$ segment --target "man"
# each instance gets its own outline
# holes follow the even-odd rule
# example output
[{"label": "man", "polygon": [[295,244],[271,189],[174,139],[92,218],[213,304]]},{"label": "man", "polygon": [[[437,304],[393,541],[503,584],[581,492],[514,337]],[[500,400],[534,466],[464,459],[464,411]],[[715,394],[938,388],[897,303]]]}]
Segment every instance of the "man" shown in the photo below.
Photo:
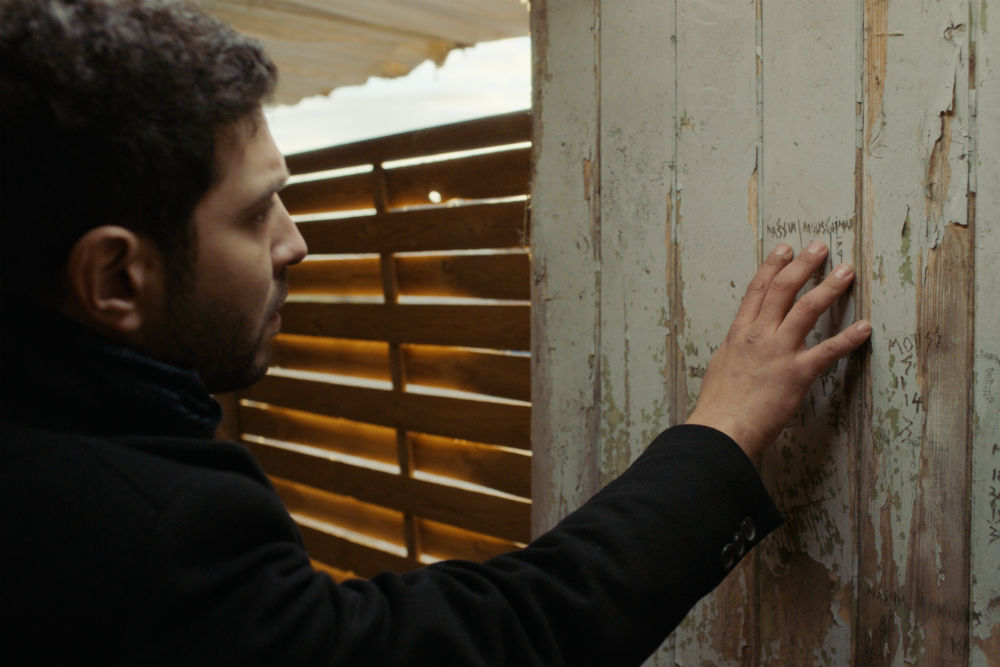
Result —
[{"label": "man", "polygon": [[0,0],[0,188],[4,239],[0,491],[4,525],[2,610],[5,654],[12,662],[67,663],[635,664],[652,652],[697,600],[713,588],[746,552],[781,521],[752,464],[785,425],[817,373],[867,340],[871,328],[864,321],[806,351],[804,337],[854,276],[842,265],[792,307],[797,292],[826,260],[826,247],[816,243],[793,260],[789,246],[778,246],[752,281],[730,332],[709,366],[697,406],[687,424],[664,432],[622,477],[525,549],[478,564],[447,561],[401,576],[387,574],[337,585],[312,569],[296,528],[253,459],[239,445],[211,441],[220,411],[209,394],[251,384],[265,372],[285,293],[285,269],[305,257],[306,247],[277,196],[287,172],[259,109],[275,82],[275,69],[258,45],[189,7],[164,0]]}]

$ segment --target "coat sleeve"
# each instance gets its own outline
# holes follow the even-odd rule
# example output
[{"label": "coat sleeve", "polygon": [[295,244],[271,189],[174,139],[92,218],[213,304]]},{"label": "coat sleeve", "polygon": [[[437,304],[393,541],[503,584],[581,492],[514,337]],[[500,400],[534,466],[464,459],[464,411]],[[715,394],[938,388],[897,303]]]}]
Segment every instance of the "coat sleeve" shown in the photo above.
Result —
[{"label": "coat sleeve", "polygon": [[353,580],[336,586],[326,575],[313,571],[292,522],[271,490],[236,477],[191,480],[162,513],[147,549],[160,571],[147,573],[134,584],[145,603],[135,613],[144,619],[122,661],[180,663],[383,664],[638,664],[651,653],[699,599],[715,587],[742,556],[782,520],[751,462],[727,436],[706,427],[679,426],[662,433],[624,474],[527,547],[480,564],[450,560],[401,575],[383,574],[367,581]]}]

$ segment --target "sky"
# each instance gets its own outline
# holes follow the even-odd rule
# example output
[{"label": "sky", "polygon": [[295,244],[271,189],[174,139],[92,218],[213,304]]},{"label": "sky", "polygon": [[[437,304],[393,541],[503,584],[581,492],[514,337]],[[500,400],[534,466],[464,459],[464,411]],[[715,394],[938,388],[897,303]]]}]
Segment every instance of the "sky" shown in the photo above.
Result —
[{"label": "sky", "polygon": [[439,69],[432,61],[425,61],[406,76],[393,79],[371,77],[365,85],[339,88],[329,95],[306,98],[296,105],[271,107],[265,110],[271,129],[279,148],[287,154],[409,130],[528,108],[531,96],[530,71],[530,44],[528,36],[477,44],[470,48],[453,50]]}]

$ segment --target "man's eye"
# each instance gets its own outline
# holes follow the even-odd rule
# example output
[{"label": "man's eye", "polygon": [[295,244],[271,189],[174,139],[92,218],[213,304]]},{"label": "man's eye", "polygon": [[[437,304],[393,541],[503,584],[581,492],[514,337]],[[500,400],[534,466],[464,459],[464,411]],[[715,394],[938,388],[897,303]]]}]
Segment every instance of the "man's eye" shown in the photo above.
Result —
[{"label": "man's eye", "polygon": [[276,198],[272,196],[265,207],[262,208],[253,216],[252,221],[255,223],[263,223],[269,218],[274,208]]}]

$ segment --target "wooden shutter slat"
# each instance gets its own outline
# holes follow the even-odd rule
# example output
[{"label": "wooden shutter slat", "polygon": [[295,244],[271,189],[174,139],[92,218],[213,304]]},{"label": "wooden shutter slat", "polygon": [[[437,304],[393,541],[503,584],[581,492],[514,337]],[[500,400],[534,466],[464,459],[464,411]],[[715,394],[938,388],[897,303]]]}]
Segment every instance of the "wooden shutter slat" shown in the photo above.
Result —
[{"label": "wooden shutter slat", "polygon": [[526,304],[494,305],[391,305],[373,304],[288,302],[282,310],[283,331],[297,334],[387,341],[391,343],[420,343],[509,350],[527,350],[530,345],[530,307]]},{"label": "wooden shutter slat", "polygon": [[530,502],[457,488],[361,467],[304,453],[251,442],[245,442],[256,458],[270,474],[356,498],[365,501],[445,523],[515,541],[526,542],[530,535]]},{"label": "wooden shutter slat", "polygon": [[349,497],[322,490],[271,475],[271,481],[289,512],[373,538],[401,548],[405,547],[403,536],[403,517],[400,512],[368,503]]},{"label": "wooden shutter slat", "polygon": [[288,280],[289,294],[340,294],[363,295],[382,295],[382,286],[380,276],[380,259],[372,258],[323,260],[305,261],[288,269]]},{"label": "wooden shutter slat", "polygon": [[271,341],[271,365],[286,368],[316,372],[337,374],[386,381],[390,380],[388,353],[388,344],[380,341],[364,341],[289,334],[280,334]]},{"label": "wooden shutter slat", "polygon": [[371,172],[293,183],[285,187],[280,194],[281,200],[289,213],[295,215],[370,209],[374,208],[374,185]]},{"label": "wooden shutter slat", "polygon": [[407,430],[470,440],[485,443],[502,445],[530,451],[530,407],[526,405],[516,405],[467,400],[448,397],[413,394],[407,394],[404,399],[405,423],[403,427]]},{"label": "wooden shutter slat", "polygon": [[453,199],[475,199],[496,198],[523,194],[529,191],[531,148],[521,148],[498,152],[395,168],[385,170],[389,208],[429,204],[429,191],[437,191],[444,202]]},{"label": "wooden shutter slat", "polygon": [[460,559],[480,561],[514,550],[520,546],[517,542],[499,539],[485,534],[469,531],[426,519],[418,519],[418,528],[424,553],[438,559]]},{"label": "wooden shutter slat", "polygon": [[324,416],[297,410],[277,407],[263,408],[245,404],[241,409],[243,434],[248,434],[325,449],[332,452],[369,459],[381,463],[396,464],[395,435],[394,429],[355,422],[346,419]]},{"label": "wooden shutter slat", "polygon": [[400,295],[463,297],[490,299],[507,299],[530,300],[530,260],[527,253],[507,253],[492,255],[457,255],[402,257],[395,258]]},{"label": "wooden shutter slat", "polygon": [[517,111],[507,114],[424,129],[290,155],[286,158],[288,167],[293,175],[413,157],[528,141],[531,137],[531,111]]},{"label": "wooden shutter slat", "polygon": [[341,385],[268,375],[242,394],[244,398],[269,404],[384,426],[396,427],[396,407],[391,391]]},{"label": "wooden shutter slat", "polygon": [[526,401],[530,401],[530,358],[526,356],[424,345],[404,345],[403,349],[404,361],[408,382],[415,384],[469,392]]},{"label": "wooden shutter slat", "polygon": [[481,485],[526,498],[530,497],[530,456],[487,445],[418,433],[410,435],[415,468],[422,472],[454,478],[470,483]]},{"label": "wooden shutter slat", "polygon": [[530,448],[530,406],[414,394],[397,394],[391,391],[334,384],[302,379],[269,375],[242,394],[244,398],[279,406],[379,425],[525,449]]},{"label": "wooden shutter slat", "polygon": [[499,248],[521,248],[529,243],[529,233],[526,201],[509,201],[494,203],[482,203],[393,212],[336,220],[301,223],[299,228],[312,253],[328,254],[345,253],[368,253]]},{"label": "wooden shutter slat", "polygon": [[360,577],[369,578],[383,571],[405,572],[421,566],[420,562],[342,538],[307,525],[299,524],[299,528],[307,549],[311,556],[325,562],[339,564],[339,569],[352,571]]}]

